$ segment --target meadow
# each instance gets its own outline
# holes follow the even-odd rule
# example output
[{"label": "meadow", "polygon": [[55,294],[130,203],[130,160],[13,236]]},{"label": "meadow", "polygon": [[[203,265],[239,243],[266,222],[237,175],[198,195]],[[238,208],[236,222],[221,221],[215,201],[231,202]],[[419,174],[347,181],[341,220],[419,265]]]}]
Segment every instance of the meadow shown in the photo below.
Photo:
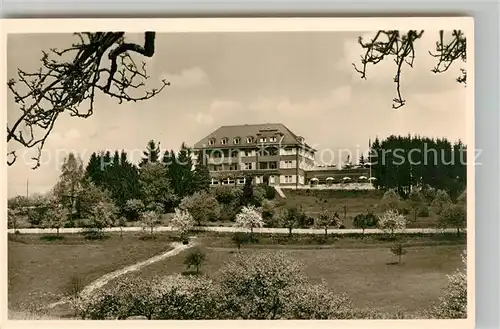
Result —
[{"label": "meadow", "polygon": [[[447,283],[446,275],[461,267],[460,254],[465,247],[466,235],[458,237],[453,234],[413,234],[398,237],[407,247],[407,254],[403,256],[402,263],[397,264],[397,258],[388,250],[393,242],[376,235],[329,236],[326,241],[322,235],[315,236],[272,234],[259,234],[253,243],[244,245],[239,251],[231,241],[232,233],[197,232],[196,244],[207,256],[201,268],[201,275],[212,275],[237,252],[246,253],[255,253],[272,250],[282,252],[303,264],[304,272],[311,282],[318,283],[324,280],[333,291],[348,293],[358,309],[368,308],[391,312],[403,309],[408,312],[416,312],[437,301]],[[122,237],[118,234],[111,234],[104,240],[87,240],[77,234],[66,234],[59,240],[47,240],[38,235],[10,235],[8,249],[9,309],[13,311],[30,310],[30,305],[39,305],[31,312],[42,312],[40,307],[56,301],[73,290],[75,278],[83,286],[105,274],[146,259],[169,249],[174,237],[171,233],[156,233],[153,239],[144,239],[144,234],[127,232]],[[185,257],[191,251],[188,250],[124,276],[139,276],[144,278],[178,273],[191,274],[184,264]],[[42,314],[61,317],[73,317],[72,311],[68,305],[62,305]]]}]

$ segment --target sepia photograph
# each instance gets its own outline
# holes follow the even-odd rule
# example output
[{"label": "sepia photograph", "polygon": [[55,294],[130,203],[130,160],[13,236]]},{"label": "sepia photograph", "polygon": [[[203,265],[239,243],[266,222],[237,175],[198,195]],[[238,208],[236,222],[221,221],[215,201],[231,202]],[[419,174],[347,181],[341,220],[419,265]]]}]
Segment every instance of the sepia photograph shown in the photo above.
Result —
[{"label": "sepia photograph", "polygon": [[82,20],[58,30],[57,20],[26,22],[4,32],[6,67],[4,76],[7,135],[4,168],[7,179],[5,201],[8,320],[391,320],[468,319],[473,318],[471,277],[473,250],[475,148],[473,137],[473,22],[471,18],[429,18],[353,19],[304,19],[245,19],[150,20],[115,20],[108,28],[104,20]]}]

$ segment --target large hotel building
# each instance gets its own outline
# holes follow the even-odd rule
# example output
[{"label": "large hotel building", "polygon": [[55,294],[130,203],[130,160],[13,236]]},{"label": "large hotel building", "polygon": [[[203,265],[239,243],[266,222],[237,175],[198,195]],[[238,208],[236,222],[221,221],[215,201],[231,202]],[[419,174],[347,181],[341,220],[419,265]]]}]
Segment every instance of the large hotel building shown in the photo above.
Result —
[{"label": "large hotel building", "polygon": [[197,159],[203,159],[207,165],[212,179],[211,185],[244,184],[246,179],[251,177],[255,184],[263,183],[265,184],[295,187],[319,184],[333,184],[339,182],[356,182],[367,179],[369,169],[364,167],[340,170],[333,167],[315,166],[315,154],[316,150],[307,144],[303,137],[294,133],[284,125],[279,123],[265,124],[222,126],[201,140],[194,145],[194,154]]}]

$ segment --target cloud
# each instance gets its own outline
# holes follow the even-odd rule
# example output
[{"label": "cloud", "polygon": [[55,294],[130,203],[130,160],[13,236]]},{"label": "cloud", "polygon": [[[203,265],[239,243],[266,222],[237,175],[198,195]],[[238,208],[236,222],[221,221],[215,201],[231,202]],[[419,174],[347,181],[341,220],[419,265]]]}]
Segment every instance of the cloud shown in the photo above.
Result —
[{"label": "cloud", "polygon": [[200,112],[196,114],[191,114],[189,115],[189,119],[199,124],[204,125],[211,125],[214,121],[213,117],[210,115],[208,115]]},{"label": "cloud", "polygon": [[208,111],[204,112],[199,112],[195,114],[190,114],[189,119],[203,125],[210,125],[215,122],[220,123],[225,121],[231,118],[233,119],[239,115],[243,111],[243,106],[238,102],[230,100],[220,99],[216,99],[211,102]]},{"label": "cloud", "polygon": [[72,142],[77,140],[81,138],[81,136],[80,132],[76,129],[70,129],[64,133],[56,132],[53,131],[49,136],[48,140],[51,144],[56,145],[70,144]]},{"label": "cloud", "polygon": [[191,68],[182,70],[179,74],[167,73],[162,73],[162,79],[164,79],[170,83],[172,87],[185,88],[189,88],[204,85],[209,85],[209,80],[208,76],[201,68],[197,67],[193,67]]},{"label": "cloud", "polygon": [[351,98],[351,87],[346,85],[335,89],[326,94],[324,97],[317,98],[313,98],[303,102],[294,102],[288,97],[276,97],[274,98],[260,97],[249,105],[249,110],[255,112],[272,113],[280,115],[299,116],[313,116],[334,109],[340,109],[349,105]]}]

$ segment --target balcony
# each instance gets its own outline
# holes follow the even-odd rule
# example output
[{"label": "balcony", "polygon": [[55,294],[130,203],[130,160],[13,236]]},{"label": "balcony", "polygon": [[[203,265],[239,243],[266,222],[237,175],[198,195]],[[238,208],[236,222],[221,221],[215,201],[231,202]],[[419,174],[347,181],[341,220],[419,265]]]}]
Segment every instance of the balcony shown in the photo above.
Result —
[{"label": "balcony", "polygon": [[259,156],[258,159],[259,162],[279,162],[280,160],[280,156],[278,155],[262,155],[264,156]]},{"label": "balcony", "polygon": [[237,158],[233,157],[232,158],[228,157],[222,157],[220,158],[208,158],[207,160],[207,164],[210,165],[230,164],[236,164],[240,162],[241,161]]}]

